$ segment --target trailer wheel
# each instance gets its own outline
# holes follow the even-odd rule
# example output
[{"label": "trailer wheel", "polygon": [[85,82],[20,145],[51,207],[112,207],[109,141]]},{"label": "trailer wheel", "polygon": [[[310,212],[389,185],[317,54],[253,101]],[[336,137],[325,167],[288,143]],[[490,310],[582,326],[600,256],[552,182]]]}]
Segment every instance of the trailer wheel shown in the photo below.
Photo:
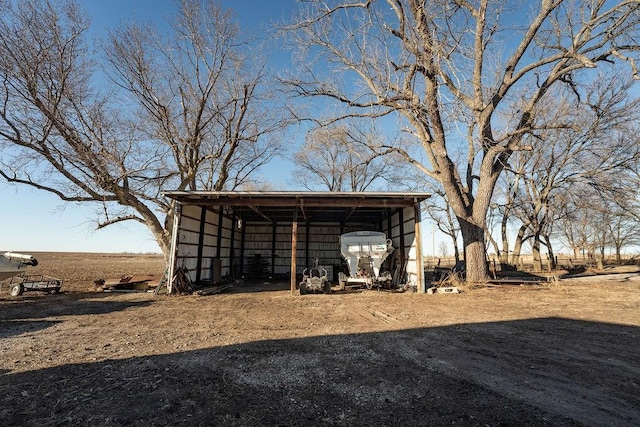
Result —
[{"label": "trailer wheel", "polygon": [[10,288],[10,295],[13,296],[21,296],[24,291],[24,287],[22,283],[14,283],[16,284],[12,284]]},{"label": "trailer wheel", "polygon": [[306,282],[302,282],[299,287],[300,293],[300,295],[306,295],[307,293],[307,286]]},{"label": "trailer wheel", "polygon": [[49,293],[52,294],[56,294],[60,292],[61,286],[61,281],[57,280],[55,280],[50,284],[54,286],[54,287],[50,289]]}]

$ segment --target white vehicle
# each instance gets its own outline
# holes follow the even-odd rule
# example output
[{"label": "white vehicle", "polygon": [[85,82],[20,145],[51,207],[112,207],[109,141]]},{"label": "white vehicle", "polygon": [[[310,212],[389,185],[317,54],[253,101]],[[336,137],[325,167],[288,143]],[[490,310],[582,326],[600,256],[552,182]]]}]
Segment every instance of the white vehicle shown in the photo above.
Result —
[{"label": "white vehicle", "polygon": [[0,258],[0,281],[2,281],[23,273],[28,266],[35,266],[39,263],[33,256],[29,255],[11,252],[5,252]]},{"label": "white vehicle", "polygon": [[341,253],[346,261],[349,272],[349,277],[341,273],[339,279],[341,288],[350,285],[354,285],[365,286],[369,289],[386,285],[390,285],[392,278],[391,274],[388,272],[381,273],[381,266],[386,259],[393,251],[392,241],[386,238],[385,234],[381,232],[371,231],[358,231],[341,235],[340,239]]},{"label": "white vehicle", "polygon": [[323,292],[326,294],[331,294],[331,284],[328,278],[328,274],[326,269],[318,266],[318,259],[315,259],[313,268],[308,268],[303,271],[303,279],[299,286],[300,294],[304,295],[311,292]]}]

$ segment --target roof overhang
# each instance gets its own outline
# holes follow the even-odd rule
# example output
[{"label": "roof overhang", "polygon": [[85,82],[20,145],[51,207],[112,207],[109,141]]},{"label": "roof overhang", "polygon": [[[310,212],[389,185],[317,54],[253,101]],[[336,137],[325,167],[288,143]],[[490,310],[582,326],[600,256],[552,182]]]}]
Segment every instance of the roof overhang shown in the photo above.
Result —
[{"label": "roof overhang", "polygon": [[232,207],[235,215],[247,221],[265,221],[274,222],[291,221],[295,212],[300,214],[303,220],[311,222],[365,222],[379,220],[391,211],[401,208],[414,206],[430,197],[430,193],[388,192],[303,192],[281,191],[255,192],[240,191],[226,192],[192,191],[173,191],[164,193],[165,196],[185,205],[194,205],[214,208],[222,206]]}]

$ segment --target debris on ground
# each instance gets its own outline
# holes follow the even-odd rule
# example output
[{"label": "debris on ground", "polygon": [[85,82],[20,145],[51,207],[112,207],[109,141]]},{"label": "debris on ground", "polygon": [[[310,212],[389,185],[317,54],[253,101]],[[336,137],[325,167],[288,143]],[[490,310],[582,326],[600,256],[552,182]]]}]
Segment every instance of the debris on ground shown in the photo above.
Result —
[{"label": "debris on ground", "polygon": [[194,292],[195,295],[203,296],[208,295],[212,295],[220,293],[224,291],[233,287],[233,283],[228,283],[219,285],[215,286],[207,287],[201,289]]},{"label": "debris on ground", "polygon": [[450,287],[432,287],[427,289],[427,294],[443,293],[444,294],[457,294],[461,292],[457,287],[453,286],[448,286]]},{"label": "debris on ground", "polygon": [[96,290],[104,292],[146,292],[156,289],[159,285],[164,275],[124,275],[119,278],[101,279],[95,280],[94,283]]}]

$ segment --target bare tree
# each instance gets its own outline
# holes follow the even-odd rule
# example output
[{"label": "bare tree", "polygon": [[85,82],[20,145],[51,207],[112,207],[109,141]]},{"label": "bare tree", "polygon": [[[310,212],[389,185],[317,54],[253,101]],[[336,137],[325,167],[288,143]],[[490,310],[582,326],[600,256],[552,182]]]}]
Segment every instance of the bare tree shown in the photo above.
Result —
[{"label": "bare tree", "polygon": [[[622,262],[622,249],[637,246],[640,241],[637,231],[639,223],[638,217],[630,212],[626,207],[621,207],[619,201],[611,197],[610,193],[603,192],[600,188],[584,184],[576,186],[581,190],[572,195],[564,208],[568,214],[559,221],[562,226],[563,236],[567,245],[573,249],[575,258],[581,258],[599,262],[604,260],[607,247],[615,252],[617,262]],[[636,194],[636,190],[628,194]]]},{"label": "bare tree", "polygon": [[[485,251],[486,216],[497,180],[514,152],[533,149],[522,140],[546,125],[535,120],[538,105],[545,102],[549,89],[559,84],[570,84],[583,71],[588,71],[603,62],[626,62],[636,76],[637,31],[639,20],[637,1],[608,2],[604,1],[545,0],[533,6],[525,2],[519,6],[486,0],[468,1],[367,0],[304,1],[308,7],[288,30],[306,55],[301,74],[286,81],[298,95],[329,98],[341,102],[349,110],[344,114],[377,117],[396,113],[403,116],[428,160],[428,164],[420,162],[412,152],[398,150],[413,164],[441,184],[460,224],[463,238],[468,281],[480,282],[488,279]],[[466,161],[457,163],[452,160],[466,138]],[[510,120],[500,120],[500,115],[515,106]],[[320,63],[328,68],[324,74]]]},{"label": "bare tree", "polygon": [[[446,236],[450,239],[454,254],[455,261],[457,264],[460,260],[460,253],[458,240],[460,235],[460,229],[450,205],[447,201],[446,195],[440,190],[434,188],[432,197],[425,202],[426,212],[429,217],[433,220],[437,228]],[[448,246],[443,241],[441,245]]]},{"label": "bare tree", "polygon": [[[519,162],[516,158],[507,169],[507,173],[502,175],[497,185],[497,190],[494,194],[494,197],[497,201],[490,206],[490,211],[489,218],[499,218],[500,237],[501,247],[491,234],[494,228],[492,226],[488,232],[489,238],[501,263],[501,268],[505,268],[509,261],[510,244],[509,225],[512,220],[513,213],[518,207],[521,182],[524,172],[524,168],[527,162]],[[520,224],[515,244],[519,252],[521,245],[521,240],[523,236],[528,224]],[[517,264],[519,260],[515,260],[511,262]]]},{"label": "bare tree", "polygon": [[[285,121],[264,87],[264,66],[250,62],[249,47],[228,13],[224,12],[212,1],[181,0],[178,14],[164,39],[150,27],[131,24],[114,30],[105,46],[106,62],[92,55],[87,38],[88,20],[79,5],[73,0],[58,3],[36,0],[2,3],[0,17],[0,146],[1,152],[0,175],[10,182],[27,185],[56,194],[64,201],[99,203],[103,206],[98,228],[125,221],[137,221],[147,226],[164,253],[168,255],[174,206],[161,196],[161,191],[191,189],[231,189],[246,182],[254,171],[274,155],[278,145],[266,139],[283,128]],[[104,75],[109,75],[116,84],[109,86]]]},{"label": "bare tree", "polygon": [[610,214],[610,220],[608,224],[608,229],[610,237],[610,242],[615,252],[616,260],[618,263],[622,263],[622,252],[623,248],[634,246],[640,244],[640,236],[637,231],[638,230],[639,222],[633,215],[630,215],[628,211],[624,210],[614,204]]},{"label": "bare tree", "polygon": [[623,81],[615,76],[603,76],[600,80],[606,83],[582,87],[575,83],[569,89],[586,103],[566,103],[567,97],[560,93],[543,106],[544,110],[537,113],[537,118],[549,124],[555,124],[555,129],[549,128],[536,135],[541,140],[534,152],[519,153],[512,157],[512,166],[506,169],[510,192],[505,200],[504,213],[512,213],[521,222],[514,248],[514,262],[517,262],[523,242],[529,240],[532,245],[534,268],[539,270],[542,266],[540,251],[542,245],[546,246],[552,267],[554,260],[551,233],[555,220],[564,215],[562,205],[566,199],[563,193],[572,192],[581,183],[599,187],[601,192],[608,194],[616,189],[607,184],[615,176],[640,160],[640,149],[628,124],[638,121],[638,99],[631,96],[632,83]]},{"label": "bare tree", "polygon": [[443,258],[447,258],[449,256],[448,253],[448,245],[445,243],[447,242],[440,242],[439,246],[439,250],[440,254]]},{"label": "bare tree", "polygon": [[374,188],[380,188],[386,181],[387,187],[396,181],[402,167],[409,167],[397,153],[386,150],[382,151],[378,149],[383,144],[382,136],[374,128],[364,129],[355,123],[352,122],[317,128],[308,133],[304,144],[293,158],[296,167],[294,178],[297,183],[310,190],[322,187],[330,191],[364,191]]},{"label": "bare tree", "polygon": [[[580,183],[575,186],[581,190],[567,195],[567,200],[564,207],[566,214],[558,222],[562,229],[562,233],[566,243],[573,251],[574,258],[584,260],[590,263],[598,263],[601,267],[606,247],[610,247],[611,241],[610,224],[612,220],[611,203],[599,192],[592,186],[584,183]],[[596,253],[600,251],[600,256]]]}]

